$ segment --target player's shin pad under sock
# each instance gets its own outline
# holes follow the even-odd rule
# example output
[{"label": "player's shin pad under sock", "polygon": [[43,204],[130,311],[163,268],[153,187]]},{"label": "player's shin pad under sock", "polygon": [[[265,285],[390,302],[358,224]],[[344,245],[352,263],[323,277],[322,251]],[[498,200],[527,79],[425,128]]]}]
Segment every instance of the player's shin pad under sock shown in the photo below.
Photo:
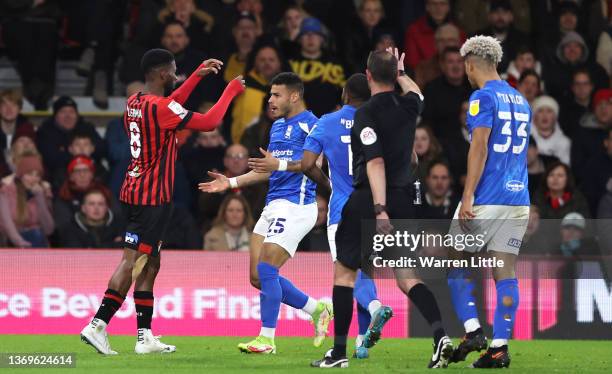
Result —
[{"label": "player's shin pad under sock", "polygon": [[364,335],[367,331],[371,321],[371,316],[369,311],[368,310],[364,308],[358,303],[357,305],[358,311],[357,315],[358,317],[358,331],[359,335]]},{"label": "player's shin pad under sock", "polygon": [[518,282],[516,278],[511,279],[506,279],[496,282],[497,299],[497,303],[494,317],[493,332],[493,340],[502,339],[507,340],[511,338],[516,312],[519,302],[519,295]]},{"label": "player's shin pad under sock", "polygon": [[337,285],[333,287],[333,293],[332,298],[335,317],[334,326],[334,346],[332,356],[334,358],[346,357],[346,350],[347,338],[353,311],[353,287],[337,286]]},{"label": "player's shin pad under sock", "polygon": [[134,291],[134,300],[137,318],[137,329],[151,329],[151,322],[153,314],[154,300],[153,291]]},{"label": "player's shin pad under sock", "polygon": [[276,328],[279,311],[282,298],[282,290],[279,279],[278,269],[268,263],[260,262],[257,266],[261,287],[260,297],[261,313],[262,326],[268,328]]},{"label": "player's shin pad under sock", "polygon": [[410,289],[408,296],[432,328],[434,341],[436,345],[440,339],[446,335],[442,323],[441,314],[436,300],[433,294],[425,284],[419,283]]},{"label": "player's shin pad under sock", "polygon": [[94,318],[99,319],[103,321],[108,324],[116,312],[118,310],[119,310],[125,298],[125,297],[120,294],[116,291],[111,289],[106,289],[105,293],[100,306]]},{"label": "player's shin pad under sock", "polygon": [[[469,273],[467,269],[461,268],[455,268],[450,270],[447,276],[447,282],[450,291],[452,303],[456,314],[459,320],[463,323],[466,328],[466,332],[470,332],[480,327],[478,322],[478,315],[475,298],[473,294],[474,286],[473,280],[469,278]],[[466,324],[467,320],[471,323]]]},{"label": "player's shin pad under sock", "polygon": [[[301,309],[305,307],[308,301],[309,297],[304,293],[296,287],[295,287],[291,281],[279,275],[279,281],[282,291],[282,303],[290,306],[296,309]],[[315,306],[316,308],[316,301]]]}]

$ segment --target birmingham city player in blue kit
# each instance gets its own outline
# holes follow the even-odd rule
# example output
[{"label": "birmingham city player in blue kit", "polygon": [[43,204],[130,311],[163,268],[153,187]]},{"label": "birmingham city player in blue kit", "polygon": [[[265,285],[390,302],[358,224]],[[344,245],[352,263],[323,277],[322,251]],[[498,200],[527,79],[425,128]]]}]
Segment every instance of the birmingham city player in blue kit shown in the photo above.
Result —
[{"label": "birmingham city player in blue kit", "polygon": [[[279,270],[287,260],[294,256],[299,243],[315,224],[318,212],[315,197],[316,184],[302,173],[294,173],[286,171],[288,162],[302,159],[304,141],[318,119],[311,112],[306,110],[303,98],[304,88],[303,83],[295,73],[280,73],[271,82],[269,106],[277,119],[273,124],[270,131],[270,143],[267,152],[262,150],[265,155],[277,157],[280,161],[278,170],[270,173],[258,173],[253,171],[234,178],[228,178],[220,174],[208,172],[215,180],[198,185],[201,191],[208,192],[221,192],[231,188],[235,188],[269,180],[269,188],[265,207],[253,231],[250,248],[250,274],[251,284],[260,290],[260,295],[262,328],[258,337],[247,343],[242,343],[237,346],[242,352],[265,354],[276,353],[274,338],[281,302],[311,314],[315,330],[315,346],[320,346],[325,338],[329,323],[333,316],[331,304],[315,300],[298,289],[287,279],[279,275]],[[329,183],[325,175],[319,175],[314,179],[320,183]]]},{"label": "birmingham city player in blue kit", "polygon": [[[333,262],[336,260],[336,251],[335,236],[342,210],[352,191],[352,161],[350,133],[356,109],[369,99],[370,91],[365,74],[354,74],[347,80],[342,96],[342,100],[345,105],[339,110],[321,117],[305,140],[303,157],[301,161],[293,161],[288,164],[288,171],[303,172],[315,179],[321,172],[316,162],[322,152],[328,161],[332,192],[329,205],[328,222],[328,239]],[[371,319],[375,321],[372,331],[379,334],[383,326],[393,314],[391,308],[382,305],[378,299],[375,283],[364,273],[360,271],[355,284],[354,296],[358,303],[358,312],[359,334],[355,343],[356,347],[355,358],[368,358],[368,348],[376,342],[371,339],[365,339]],[[268,157],[249,159],[249,167],[258,172],[266,172],[279,169],[279,160],[268,153]]]},{"label": "birmingham city player in blue kit", "polygon": [[[450,231],[451,235],[459,235],[475,228],[483,233],[489,255],[503,261],[503,266],[493,268],[493,275],[496,283],[497,299],[493,328],[493,339],[487,351],[471,365],[476,368],[500,368],[509,366],[508,342],[510,338],[519,301],[519,293],[515,270],[515,264],[527,225],[530,201],[528,191],[527,152],[530,129],[531,111],[526,99],[498,76],[496,68],[502,57],[502,49],[499,42],[492,37],[476,36],[467,40],[460,50],[465,59],[466,73],[471,84],[479,89],[470,96],[467,124],[471,139],[471,143],[468,155],[468,171],[462,200],[455,213]],[[463,361],[470,352],[487,349],[487,341],[479,322],[473,292],[474,285],[466,268],[454,268],[448,272],[448,282],[454,307],[458,317],[464,324],[466,334],[451,358],[451,362]],[[450,257],[456,259],[467,258],[483,247],[468,247],[464,251],[450,250]]]}]

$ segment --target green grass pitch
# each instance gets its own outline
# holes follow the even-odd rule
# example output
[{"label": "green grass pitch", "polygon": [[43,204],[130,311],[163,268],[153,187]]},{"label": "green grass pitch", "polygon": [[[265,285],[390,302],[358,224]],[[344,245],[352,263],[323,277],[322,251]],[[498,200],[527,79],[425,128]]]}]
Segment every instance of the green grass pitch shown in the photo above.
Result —
[{"label": "green grass pitch", "polygon": [[[80,342],[78,335],[0,335],[0,352],[74,352],[77,356],[77,369],[12,369],[0,368],[0,373],[110,373],[162,373],[166,374],[183,373],[314,373],[317,369],[309,367],[310,360],[321,358],[326,348],[313,348],[311,338],[276,338],[278,354],[267,356],[240,354],[235,345],[246,339],[235,337],[164,337],[162,341],[178,346],[174,354],[138,356],[133,352],[135,337],[125,336],[110,336],[112,348],[119,352],[119,356],[103,356],[94,352],[93,348]],[[511,341],[512,367],[503,373],[595,373],[612,372],[612,341],[561,341],[539,340],[535,341]],[[350,359],[350,368],[342,372],[377,373],[427,373],[426,366],[431,355],[431,339],[384,339],[370,351],[370,358],[366,360]],[[449,372],[471,372],[465,368],[466,363],[450,365]],[[477,358],[478,354],[472,353],[468,358],[469,362]],[[323,347],[332,345],[329,338]]]}]

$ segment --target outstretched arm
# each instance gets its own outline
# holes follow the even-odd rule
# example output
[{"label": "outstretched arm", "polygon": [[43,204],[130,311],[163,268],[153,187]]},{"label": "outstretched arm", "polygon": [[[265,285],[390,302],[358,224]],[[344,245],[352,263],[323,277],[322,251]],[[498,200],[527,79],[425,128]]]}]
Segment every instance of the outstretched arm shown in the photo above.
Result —
[{"label": "outstretched arm", "polygon": [[203,62],[176,90],[171,93],[170,98],[176,101],[182,105],[185,103],[195,88],[202,78],[210,73],[217,74],[223,65],[222,61],[214,59],[208,59]]},{"label": "outstretched arm", "polygon": [[245,84],[243,80],[242,76],[238,76],[227,85],[221,97],[213,107],[204,114],[195,112],[191,112],[191,118],[187,119],[185,127],[189,129],[200,131],[210,131],[216,128],[221,122],[232,100],[244,91]]},{"label": "outstretched arm", "polygon": [[270,173],[257,173],[253,171],[249,171],[248,173],[241,175],[237,177],[229,178],[222,174],[211,172],[209,170],[208,175],[212,177],[213,181],[200,183],[198,185],[199,190],[210,193],[218,193],[223,192],[230,188],[239,188],[266,181],[270,178]]}]

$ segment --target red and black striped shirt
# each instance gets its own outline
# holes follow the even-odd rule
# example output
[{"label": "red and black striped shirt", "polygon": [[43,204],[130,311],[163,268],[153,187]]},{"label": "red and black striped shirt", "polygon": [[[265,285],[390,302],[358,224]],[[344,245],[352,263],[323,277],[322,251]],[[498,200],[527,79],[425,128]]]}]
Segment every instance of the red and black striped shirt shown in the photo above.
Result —
[{"label": "red and black striped shirt", "polygon": [[177,146],[176,131],[181,129],[192,119],[193,113],[171,98],[138,93],[128,97],[126,111],[124,115],[124,127],[130,141],[130,150],[132,158],[125,177],[120,193],[120,200],[126,203],[134,205],[158,205],[170,202],[172,198],[174,186],[175,165],[177,156]]}]

